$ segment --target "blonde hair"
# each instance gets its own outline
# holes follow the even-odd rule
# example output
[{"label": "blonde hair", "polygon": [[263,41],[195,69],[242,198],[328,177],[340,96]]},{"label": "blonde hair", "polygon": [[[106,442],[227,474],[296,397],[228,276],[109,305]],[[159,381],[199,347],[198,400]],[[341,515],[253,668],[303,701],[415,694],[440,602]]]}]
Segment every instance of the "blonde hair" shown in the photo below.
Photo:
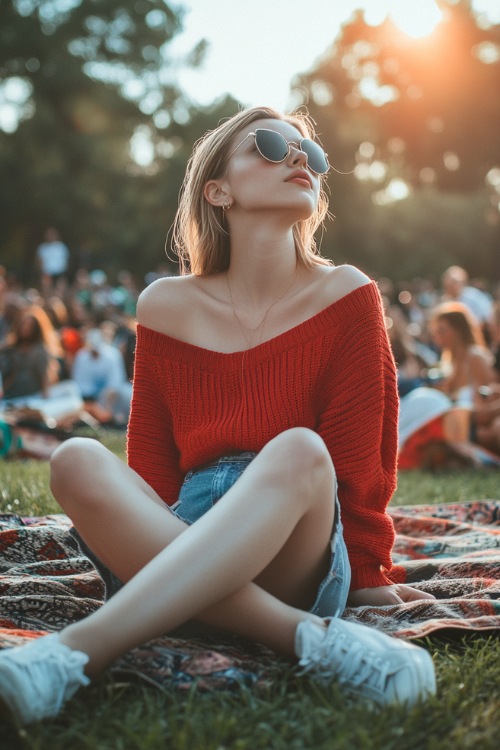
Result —
[{"label": "blonde hair", "polygon": [[[259,119],[273,119],[290,123],[302,133],[303,137],[315,138],[314,123],[307,114],[299,113],[284,115],[271,108],[257,107],[242,111],[224,122],[197,141],[188,164],[180,195],[180,201],[172,232],[172,245],[179,258],[182,274],[191,273],[202,276],[227,270],[230,260],[230,238],[223,208],[209,204],[204,195],[204,187],[209,180],[222,178],[225,174],[235,137],[243,128]],[[316,264],[331,265],[330,261],[320,256],[314,235],[328,213],[328,202],[322,180],[318,204],[312,216],[295,224],[293,231],[298,262],[308,268]]]},{"label": "blonde hair", "polygon": [[[8,343],[15,346],[24,343],[31,343],[29,344],[41,343],[52,356],[57,357],[61,355],[61,348],[58,334],[45,310],[37,303],[22,308],[14,326],[8,337]],[[27,337],[22,334],[22,330],[23,322],[27,319],[32,319],[34,324],[33,331]]]}]

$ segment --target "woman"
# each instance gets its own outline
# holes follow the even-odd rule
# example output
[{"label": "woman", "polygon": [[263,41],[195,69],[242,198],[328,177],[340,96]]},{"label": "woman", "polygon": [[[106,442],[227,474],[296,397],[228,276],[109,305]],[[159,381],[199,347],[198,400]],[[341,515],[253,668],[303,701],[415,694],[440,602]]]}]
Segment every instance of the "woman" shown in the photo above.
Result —
[{"label": "woman", "polygon": [[399,465],[402,469],[433,468],[464,463],[497,465],[496,457],[482,451],[480,447],[496,452],[495,428],[491,432],[490,425],[496,414],[496,399],[485,398],[483,390],[495,381],[492,354],[485,345],[479,326],[464,304],[450,301],[439,306],[433,311],[429,324],[431,336],[442,353],[438,369],[442,376],[433,383],[436,390],[425,387],[416,388],[402,398],[401,403],[399,431],[400,450]]},{"label": "woman", "polygon": [[442,304],[435,309],[430,320],[430,328],[433,339],[441,352],[441,369],[444,377],[437,383],[437,387],[455,402],[472,406],[477,389],[494,381],[495,377],[492,354],[486,346],[479,326],[464,304],[456,302]]},{"label": "woman", "polygon": [[495,374],[495,382],[500,383],[500,303],[498,300],[494,305],[493,315],[491,329],[491,346],[494,360],[493,362],[493,366]]},{"label": "woman", "polygon": [[[192,617],[257,641],[291,657],[323,680],[338,679],[347,688],[381,703],[417,701],[435,691],[433,663],[427,651],[342,619],[352,575],[350,603],[382,605],[431,596],[392,582],[390,575],[393,528],[385,509],[395,486],[397,401],[394,365],[387,341],[378,291],[365,275],[350,266],[335,268],[316,255],[313,236],[327,210],[321,181],[328,170],[326,155],[315,141],[311,123],[305,116],[283,116],[268,108],[242,111],[198,142],[188,167],[174,233],[186,276],[160,279],[147,288],[139,300],[134,392],[128,437],[128,468],[95,441],[70,440],[54,454],[51,488],[89,547],[125,585],[92,616],[30,646],[0,655],[0,694],[22,721],[57,713],[63,702],[122,653],[148,639],[164,634]],[[337,496],[337,479],[349,557],[344,543]],[[33,683],[48,685],[35,701]]]},{"label": "woman", "polygon": [[59,380],[59,374],[61,350],[57,334],[46,312],[39,305],[31,305],[21,310],[4,348],[0,350],[0,370],[2,374],[4,387],[4,398],[8,400],[38,394],[47,395],[49,386]]}]

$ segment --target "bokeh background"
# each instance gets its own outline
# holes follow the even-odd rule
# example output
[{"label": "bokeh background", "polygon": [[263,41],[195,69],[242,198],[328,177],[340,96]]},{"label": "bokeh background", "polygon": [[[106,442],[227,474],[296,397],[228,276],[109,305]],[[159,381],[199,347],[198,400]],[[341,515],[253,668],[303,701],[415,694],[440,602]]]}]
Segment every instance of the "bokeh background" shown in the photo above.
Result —
[{"label": "bokeh background", "polygon": [[338,263],[349,261],[373,276],[387,276],[395,282],[420,277],[438,280],[443,270],[454,263],[493,286],[500,278],[500,8],[497,0],[366,0],[362,2],[246,2],[219,0],[193,0],[175,4],[161,0],[2,0],[0,7],[0,263],[25,286],[36,282],[35,253],[47,227],[56,227],[70,249],[72,268],[101,269],[111,276],[126,268],[142,282],[150,273],[177,272],[175,258],[165,248],[187,159],[197,138],[243,106],[258,104],[306,108],[316,121],[320,137],[335,168],[329,176],[332,216],[321,239],[321,252]]}]

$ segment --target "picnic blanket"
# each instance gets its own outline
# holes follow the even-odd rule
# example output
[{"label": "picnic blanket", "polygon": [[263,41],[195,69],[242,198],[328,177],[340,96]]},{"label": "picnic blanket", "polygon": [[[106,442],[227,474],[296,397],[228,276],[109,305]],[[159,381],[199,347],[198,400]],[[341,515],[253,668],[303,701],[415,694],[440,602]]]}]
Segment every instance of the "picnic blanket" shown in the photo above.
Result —
[{"label": "picnic blanket", "polygon": [[[438,632],[480,632],[500,629],[500,501],[487,500],[460,504],[394,507],[390,509],[397,533],[393,557],[399,580],[435,594],[436,600],[423,600],[396,606],[347,608],[344,618],[374,626],[396,637],[416,639]],[[82,553],[70,533],[71,523],[65,515],[25,518],[12,514],[0,514],[0,648],[16,645],[85,617],[102,605],[104,594],[103,582],[90,561]],[[195,680],[200,689],[212,689],[240,684],[267,684],[286,663],[266,648],[192,623],[168,636],[153,640],[131,651],[116,662],[110,671],[139,677],[161,688],[173,685],[187,689]]]}]

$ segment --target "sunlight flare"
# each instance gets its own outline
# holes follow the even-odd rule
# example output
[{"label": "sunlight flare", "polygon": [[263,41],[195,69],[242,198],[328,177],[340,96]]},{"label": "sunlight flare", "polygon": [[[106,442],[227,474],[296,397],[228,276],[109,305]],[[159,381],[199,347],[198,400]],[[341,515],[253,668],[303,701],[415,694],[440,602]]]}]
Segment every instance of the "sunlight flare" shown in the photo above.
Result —
[{"label": "sunlight flare", "polygon": [[420,0],[416,3],[415,0],[394,0],[391,4],[390,15],[395,24],[405,33],[414,38],[421,38],[430,35],[442,19],[442,13],[435,0]]}]

